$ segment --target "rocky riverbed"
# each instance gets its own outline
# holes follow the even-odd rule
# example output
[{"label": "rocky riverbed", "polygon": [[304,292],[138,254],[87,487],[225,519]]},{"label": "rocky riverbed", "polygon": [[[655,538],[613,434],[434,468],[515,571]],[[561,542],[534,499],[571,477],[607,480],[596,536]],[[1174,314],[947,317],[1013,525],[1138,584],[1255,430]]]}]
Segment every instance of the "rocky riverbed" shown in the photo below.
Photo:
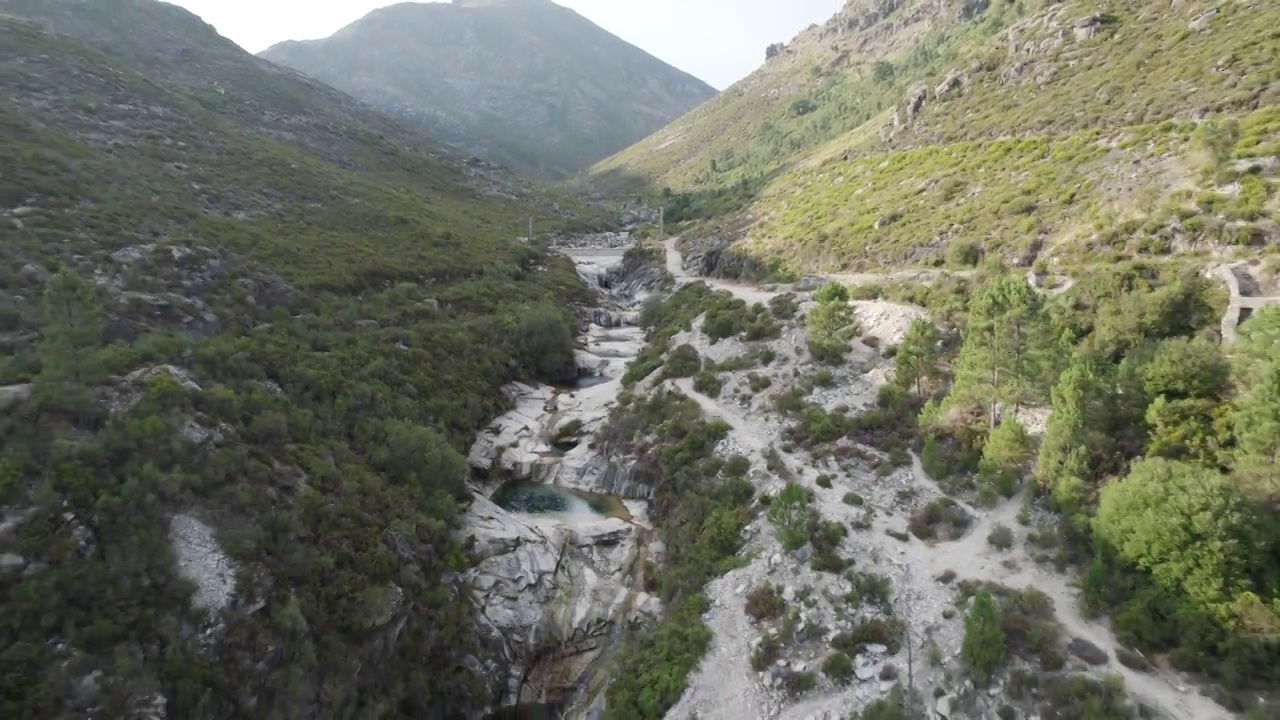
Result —
[{"label": "rocky riverbed", "polygon": [[574,259],[584,283],[598,290],[601,303],[585,316],[577,359],[579,381],[571,387],[514,383],[505,388],[512,409],[480,432],[467,458],[478,480],[472,486],[474,500],[464,519],[464,532],[474,538],[481,562],[467,574],[484,639],[504,667],[484,668],[488,677],[507,675],[502,705],[546,703],[556,706],[568,701],[589,676],[594,663],[627,622],[661,614],[659,600],[637,589],[650,535],[643,486],[630,481],[630,462],[605,459],[590,440],[605,423],[621,389],[621,378],[644,344],[644,331],[636,325],[639,305],[667,280],[660,268],[623,261],[629,242],[625,236],[613,233],[561,240],[557,249]]}]

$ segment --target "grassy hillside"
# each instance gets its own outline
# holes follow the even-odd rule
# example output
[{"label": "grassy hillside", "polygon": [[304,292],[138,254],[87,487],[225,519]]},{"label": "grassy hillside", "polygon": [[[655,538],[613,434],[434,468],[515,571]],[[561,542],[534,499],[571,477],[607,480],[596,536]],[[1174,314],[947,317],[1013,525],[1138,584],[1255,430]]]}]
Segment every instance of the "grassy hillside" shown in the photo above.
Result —
[{"label": "grassy hillside", "polygon": [[[143,0],[94,2],[0,2],[0,116],[0,500],[0,676],[0,717],[144,717],[158,707],[170,717],[437,717],[484,705],[487,688],[462,662],[479,653],[454,575],[468,560],[451,535],[466,469],[460,454],[477,427],[503,408],[500,385],[572,361],[572,348],[528,342],[569,321],[565,308],[588,300],[568,261],[513,239],[532,213],[545,228],[584,221],[552,214],[572,201],[538,195],[363,109],[349,98],[242,53],[184,10]],[[202,520],[226,552],[236,591],[229,605],[211,610],[195,606],[194,584],[179,577],[169,523],[177,512]],[[82,38],[52,34],[46,23]]]},{"label": "grassy hillside", "polygon": [[788,271],[870,268],[886,263],[939,264],[952,244],[979,244],[989,252],[1030,263],[1042,252],[1067,256],[1109,248],[1130,252],[1269,243],[1276,238],[1273,163],[1280,91],[1276,86],[1278,11],[1269,3],[1179,3],[1078,1],[1059,3],[850,3],[826,25],[803,33],[752,76],[689,116],[593,169],[596,179],[630,189],[669,190],[672,216],[704,221],[685,236],[744,239],[737,249]]},{"label": "grassy hillside", "polygon": [[478,155],[547,177],[564,177],[640,139],[716,94],[710,86],[616,37],[571,10],[545,0],[533,2],[457,3],[402,3],[374,11],[324,40],[278,43],[261,56],[320,79]]}]

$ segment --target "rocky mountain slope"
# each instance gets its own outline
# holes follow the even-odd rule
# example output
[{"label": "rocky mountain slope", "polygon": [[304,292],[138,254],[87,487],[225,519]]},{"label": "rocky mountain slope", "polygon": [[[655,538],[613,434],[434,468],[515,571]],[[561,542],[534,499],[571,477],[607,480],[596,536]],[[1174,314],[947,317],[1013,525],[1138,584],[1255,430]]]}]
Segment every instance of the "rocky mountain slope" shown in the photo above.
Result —
[{"label": "rocky mountain slope", "polygon": [[581,224],[592,215],[569,198],[534,192],[489,166],[473,162],[316,81],[244,53],[185,10],[151,0],[4,0],[0,6],[0,350],[0,717],[277,718],[376,716],[444,717],[482,710],[500,695],[507,676],[500,653],[476,636],[460,573],[472,563],[458,531],[468,447],[478,426],[507,410],[501,386],[514,380],[575,377],[571,308],[591,299],[569,261],[516,237],[532,214],[544,230]]},{"label": "rocky mountain slope", "polygon": [[300,70],[364,100],[394,116],[419,124],[443,139],[480,156],[524,170],[555,177],[578,170],[637,141],[716,94],[710,86],[608,33],[574,12],[546,0],[500,0],[495,2],[405,3],[377,10],[324,40],[281,43],[261,53],[264,58]]},{"label": "rocky mountain slope", "polygon": [[726,272],[755,274],[871,268],[888,264],[964,264],[984,250],[1020,264],[1109,253],[1119,257],[1186,250],[1271,245],[1277,239],[1275,176],[1280,95],[1274,79],[1279,15],[1273,3],[1074,0],[1063,2],[852,0],[832,19],[768,50],[769,60],[759,71],[651,137],[592,169],[594,180],[621,188],[671,191],[670,215],[711,221],[692,233],[739,257]]}]

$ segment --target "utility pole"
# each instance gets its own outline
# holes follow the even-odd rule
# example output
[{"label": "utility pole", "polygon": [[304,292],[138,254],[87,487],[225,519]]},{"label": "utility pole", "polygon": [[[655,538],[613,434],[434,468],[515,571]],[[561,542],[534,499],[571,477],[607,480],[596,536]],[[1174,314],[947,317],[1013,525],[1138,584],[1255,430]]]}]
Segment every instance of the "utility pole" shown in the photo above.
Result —
[{"label": "utility pole", "polygon": [[659,213],[659,240],[660,242],[665,240],[665,206],[660,204]]},{"label": "utility pole", "polygon": [[533,229],[533,223],[534,221],[533,216],[529,216],[528,235],[528,242],[532,243],[534,238]]}]

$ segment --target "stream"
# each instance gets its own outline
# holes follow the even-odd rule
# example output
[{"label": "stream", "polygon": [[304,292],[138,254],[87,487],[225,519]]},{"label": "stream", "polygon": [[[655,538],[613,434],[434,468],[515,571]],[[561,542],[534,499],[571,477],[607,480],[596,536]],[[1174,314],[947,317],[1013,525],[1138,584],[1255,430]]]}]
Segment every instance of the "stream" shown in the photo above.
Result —
[{"label": "stream", "polygon": [[604,457],[591,439],[604,427],[622,389],[623,374],[645,344],[644,330],[636,325],[639,306],[663,277],[660,268],[621,269],[630,240],[623,234],[574,237],[575,247],[556,248],[574,261],[581,280],[599,294],[575,351],[579,380],[566,385],[531,385],[515,383],[504,389],[513,408],[479,433],[467,458],[477,478],[472,488],[477,500],[468,514],[468,525],[487,557],[473,572],[472,582],[484,590],[475,598],[479,608],[504,638],[511,667],[501,707],[495,708],[493,718],[584,717],[602,686],[602,668],[627,623],[661,615],[661,603],[641,590],[650,537],[645,489],[628,485],[629,464]]}]

